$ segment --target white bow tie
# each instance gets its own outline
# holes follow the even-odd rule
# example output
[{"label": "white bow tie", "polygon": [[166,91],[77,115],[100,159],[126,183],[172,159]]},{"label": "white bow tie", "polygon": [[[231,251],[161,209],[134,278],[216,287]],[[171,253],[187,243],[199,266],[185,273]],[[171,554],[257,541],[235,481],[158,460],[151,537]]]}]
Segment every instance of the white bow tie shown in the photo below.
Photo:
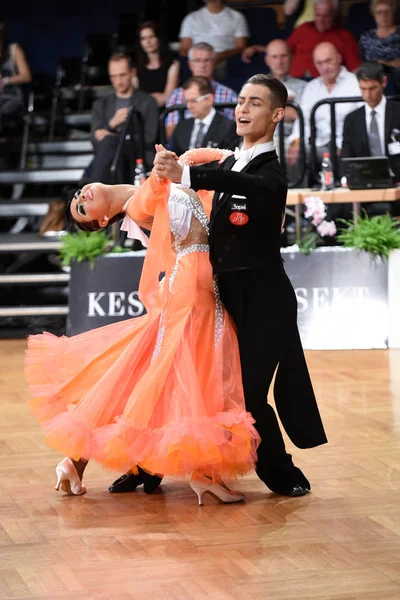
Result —
[{"label": "white bow tie", "polygon": [[236,147],[234,153],[235,160],[237,160],[241,159],[247,162],[249,162],[252,158],[254,148],[247,149],[247,150],[243,149],[240,149]]}]

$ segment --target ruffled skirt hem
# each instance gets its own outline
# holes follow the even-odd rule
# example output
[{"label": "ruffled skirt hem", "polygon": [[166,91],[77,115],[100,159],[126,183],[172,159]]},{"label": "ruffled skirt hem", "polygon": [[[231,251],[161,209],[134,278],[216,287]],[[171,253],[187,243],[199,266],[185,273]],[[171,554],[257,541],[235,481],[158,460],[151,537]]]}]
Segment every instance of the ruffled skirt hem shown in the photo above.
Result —
[{"label": "ruffled skirt hem", "polygon": [[213,477],[221,476],[235,478],[254,469],[256,461],[256,450],[259,438],[253,424],[254,420],[249,413],[243,410],[233,410],[199,418],[187,418],[182,421],[165,425],[157,429],[140,427],[125,419],[119,417],[114,424],[93,430],[89,427],[76,421],[72,412],[64,412],[43,426],[49,432],[45,441],[56,450],[76,460],[83,458],[87,460],[94,459],[107,468],[121,472],[129,470],[135,471],[138,465],[150,473],[185,477],[195,471],[202,472]]}]

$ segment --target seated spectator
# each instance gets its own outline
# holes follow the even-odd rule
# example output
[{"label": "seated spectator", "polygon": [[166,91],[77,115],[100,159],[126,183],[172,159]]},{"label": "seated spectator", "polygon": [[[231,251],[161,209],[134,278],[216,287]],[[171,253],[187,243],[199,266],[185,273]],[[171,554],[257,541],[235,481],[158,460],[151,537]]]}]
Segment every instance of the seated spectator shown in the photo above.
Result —
[{"label": "seated spectator", "polygon": [[[291,30],[305,23],[314,21],[315,17],[314,7],[315,5],[315,0],[284,0],[284,13],[286,17],[285,24],[286,30]],[[336,11],[338,4],[338,0],[334,0],[333,3]]]},{"label": "seated spectator", "polygon": [[199,42],[207,42],[214,48],[216,67],[214,77],[221,81],[225,74],[226,63],[225,62],[228,57],[238,54],[243,50],[248,42],[249,34],[248,24],[243,14],[229,7],[225,7],[222,0],[204,0],[206,6],[188,14],[183,19],[179,33],[180,43],[180,56],[187,56],[190,48]]},{"label": "seated spectator", "polygon": [[[235,91],[213,79],[213,75],[215,64],[215,55],[213,47],[209,44],[204,42],[199,42],[190,48],[188,54],[188,65],[193,76],[205,76],[211,83],[214,94],[215,103],[237,102],[237,95]],[[166,136],[169,140],[180,118],[178,111],[172,111],[167,116],[165,120]],[[184,95],[182,87],[178,87],[172,93],[167,101],[166,108],[171,106],[184,104]],[[223,114],[228,118],[235,120],[234,112],[234,108],[227,108],[222,110]],[[187,109],[184,114],[184,118],[190,118],[190,113]]]},{"label": "seated spectator", "polygon": [[24,53],[20,45],[16,43],[9,42],[5,24],[0,21],[0,132],[4,132],[5,128],[9,129],[19,124],[22,118],[24,105],[22,89],[21,84],[28,83],[32,80],[30,69]]},{"label": "seated spectator", "polygon": [[393,76],[392,84],[392,88],[388,93],[396,93],[400,88],[400,26],[396,25],[395,19],[396,7],[396,0],[372,0],[371,5],[371,11],[376,22],[376,29],[372,29],[361,34],[359,41],[360,52],[364,61],[377,61],[384,65],[386,73]]},{"label": "seated spectator", "polygon": [[181,120],[176,126],[169,144],[169,149],[180,155],[189,149],[201,147],[208,147],[233,149],[240,144],[241,139],[236,133],[236,123],[216,111],[214,107],[214,95],[211,83],[207,77],[191,77],[183,86],[183,90],[185,102],[191,114],[191,118]]},{"label": "seated spectator", "polygon": [[386,98],[384,92],[387,79],[382,65],[376,62],[365,62],[359,68],[356,74],[365,105],[347,115],[344,124],[341,157],[388,156],[391,168],[395,182],[400,182],[400,144],[395,141],[395,133],[400,130],[400,103]]},{"label": "seated spectator", "polygon": [[289,37],[287,41],[293,53],[293,59],[290,72],[293,77],[313,78],[318,76],[318,71],[313,61],[313,52],[315,47],[322,42],[329,42],[335,46],[338,52],[343,58],[344,66],[350,71],[354,71],[360,64],[360,56],[356,38],[346,29],[335,25],[335,10],[331,0],[316,0],[314,6],[315,16],[314,21],[305,23],[296,28]]},{"label": "seated spectator", "polygon": [[[89,169],[89,174],[85,176],[85,183],[96,181],[104,183],[112,183],[110,170],[114,156],[120,140],[120,134],[131,107],[137,111],[141,118],[143,130],[144,155],[143,157],[146,169],[151,169],[155,151],[154,146],[158,139],[159,127],[159,110],[155,99],[149,93],[134,88],[133,82],[136,72],[128,55],[119,53],[111,56],[108,65],[109,76],[114,90],[110,93],[100,98],[94,103],[92,111],[92,139],[95,152],[95,156]],[[131,146],[123,151],[126,157],[133,151]]]},{"label": "seated spectator", "polygon": [[167,42],[161,33],[159,25],[151,21],[146,21],[139,27],[137,39],[137,46],[135,55],[138,81],[138,87],[142,90],[152,95],[160,108],[164,108],[168,98],[174,89],[178,86],[180,65],[178,60],[174,60],[168,46]]},{"label": "seated spectator", "polygon": [[[291,51],[286,41],[280,39],[276,39],[268,43],[265,49],[265,62],[272,76],[281,81],[285,86],[288,92],[288,99],[299,104],[300,104],[303,92],[306,85],[305,81],[301,79],[295,78],[290,75],[290,68],[292,57]],[[286,106],[283,124],[284,140],[284,148],[286,153],[289,144],[288,139],[292,132],[294,122],[297,118],[297,111],[292,107]],[[290,182],[294,182],[298,180],[300,171],[298,163],[297,165],[287,165],[287,174]],[[274,138],[276,149],[278,156],[280,151],[279,138],[280,128],[276,128]]]},{"label": "seated spectator", "polygon": [[[313,53],[315,66],[320,75],[315,79],[308,82],[305,87],[300,104],[304,119],[304,132],[306,145],[310,137],[310,120],[311,110],[317,102],[324,99],[338,97],[361,97],[360,89],[356,75],[348,71],[342,64],[342,58],[333,44],[325,42],[317,45]],[[331,130],[330,107],[327,103],[319,107],[315,113],[316,131],[316,145],[317,156],[320,162],[325,151],[330,152]],[[336,122],[336,147],[341,149],[344,119],[348,113],[358,107],[358,103],[338,103],[335,108]],[[289,164],[295,164],[298,158],[300,148],[299,121],[296,119],[290,139],[291,143],[288,151],[287,160]],[[306,146],[308,152],[310,147]]]}]

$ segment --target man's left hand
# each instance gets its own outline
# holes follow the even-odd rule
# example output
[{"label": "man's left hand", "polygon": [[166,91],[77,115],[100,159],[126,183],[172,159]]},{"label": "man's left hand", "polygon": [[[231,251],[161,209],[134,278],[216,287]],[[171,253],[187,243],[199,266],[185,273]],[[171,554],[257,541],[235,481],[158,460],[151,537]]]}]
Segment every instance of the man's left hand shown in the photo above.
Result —
[{"label": "man's left hand", "polygon": [[180,183],[182,178],[183,168],[177,161],[175,153],[165,150],[156,153],[156,155],[153,162],[155,171],[158,176],[162,178],[167,178],[171,181],[176,183]]}]

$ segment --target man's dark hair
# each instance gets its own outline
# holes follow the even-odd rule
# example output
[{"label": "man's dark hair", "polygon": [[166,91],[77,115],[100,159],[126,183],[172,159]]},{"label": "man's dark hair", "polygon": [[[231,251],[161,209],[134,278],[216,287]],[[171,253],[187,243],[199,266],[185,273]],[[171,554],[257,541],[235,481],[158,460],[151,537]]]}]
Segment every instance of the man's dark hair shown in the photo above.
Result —
[{"label": "man's dark hair", "polygon": [[362,81],[372,80],[381,82],[382,84],[385,73],[383,65],[375,61],[369,61],[361,64],[358,68],[356,72],[357,80]]},{"label": "man's dark hair", "polygon": [[210,80],[203,76],[192,76],[183,84],[182,89],[186,90],[193,85],[197,85],[199,89],[200,95],[213,94],[213,90]]},{"label": "man's dark hair", "polygon": [[[71,210],[71,203],[74,196],[72,196],[67,203],[65,211],[65,215],[66,219],[70,226],[76,226],[80,231],[94,232],[102,229],[97,220],[85,222],[77,222],[72,215]],[[125,216],[125,212],[120,212],[114,216],[109,220],[108,225],[111,225],[116,222],[122,220]]]},{"label": "man's dark hair", "polygon": [[134,65],[133,61],[132,56],[126,53],[118,52],[120,53],[115,53],[110,56],[108,62],[118,62],[122,60],[126,60],[130,69],[134,68],[135,65]]},{"label": "man's dark hair", "polygon": [[287,90],[284,84],[279,81],[279,80],[268,74],[256,74],[251,77],[246,81],[244,85],[249,84],[262,85],[266,87],[270,90],[272,108],[284,108],[286,104],[288,96]]}]

